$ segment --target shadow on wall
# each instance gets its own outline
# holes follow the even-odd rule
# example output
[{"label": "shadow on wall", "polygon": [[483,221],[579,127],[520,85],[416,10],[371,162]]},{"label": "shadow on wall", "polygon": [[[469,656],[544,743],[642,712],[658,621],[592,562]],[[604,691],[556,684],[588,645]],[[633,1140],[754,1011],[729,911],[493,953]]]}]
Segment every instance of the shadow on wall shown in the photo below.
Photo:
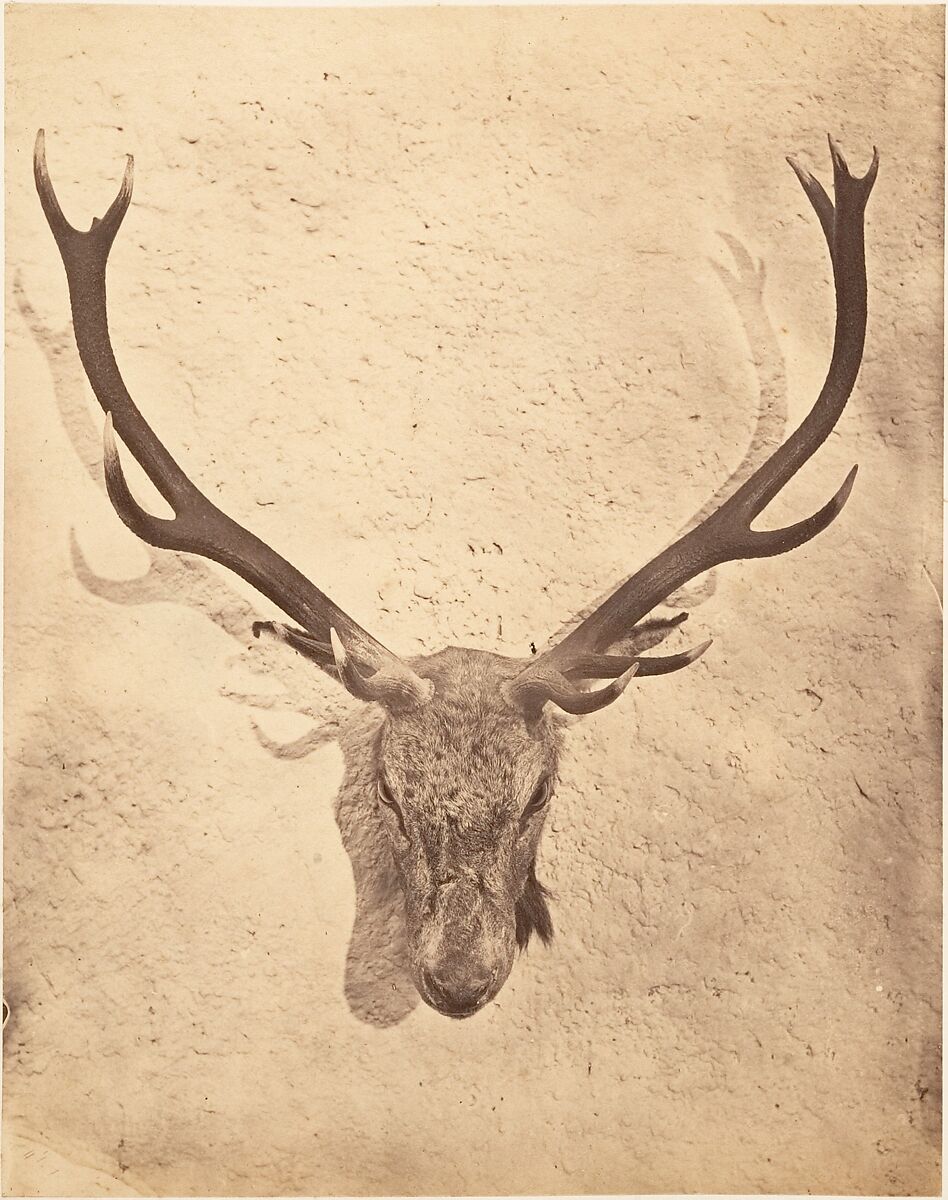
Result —
[{"label": "shadow on wall", "polygon": [[[696,513],[668,539],[665,548],[700,524],[732,495],[769,456],[785,438],[788,410],[786,368],[779,342],[764,303],[765,271],[762,261],[755,264],[746,247],[732,235],[720,231],[718,235],[730,254],[733,264],[732,271],[712,259],[710,265],[727,291],[738,317],[751,357],[757,384],[756,420],[748,447],[739,465]],[[661,606],[673,609],[694,609],[716,594],[717,572],[712,571],[668,596]],[[590,615],[612,592],[627,580],[621,579],[591,601],[549,639],[550,644],[557,642]]]},{"label": "shadow on wall", "polygon": [[[130,606],[159,602],[184,604],[207,617],[242,646],[236,662],[246,670],[282,685],[279,691],[263,690],[258,694],[222,689],[223,694],[251,708],[289,710],[313,720],[313,728],[303,737],[285,745],[272,741],[250,720],[260,744],[276,758],[299,759],[331,741],[337,741],[344,755],[345,773],[335,804],[335,818],[352,867],[356,896],[356,911],[347,956],[344,990],[351,1012],[362,1021],[385,1028],[402,1021],[420,1002],[408,972],[401,895],[390,850],[375,809],[375,750],[382,714],[354,700],[339,686],[314,703],[311,672],[319,668],[290,655],[281,643],[253,639],[252,624],[263,617],[206,562],[140,544],[149,557],[148,569],[139,577],[120,581],[101,578],[88,566],[71,531],[72,564],[78,581],[92,594],[114,604]],[[44,324],[29,302],[19,275],[13,283],[18,308],[49,365],[60,419],[76,455],[92,479],[104,491],[101,432],[90,415],[85,397],[86,383],[70,327],[56,332]]]},{"label": "shadow on wall", "polygon": [[[299,759],[331,741],[337,741],[344,755],[344,778],[335,802],[335,818],[352,868],[356,897],[356,911],[346,959],[344,991],[349,1008],[359,1020],[384,1029],[400,1022],[421,1002],[409,975],[401,892],[389,846],[375,804],[377,744],[384,716],[376,707],[354,702],[341,687],[313,698],[311,662],[301,666],[279,643],[253,640],[252,625],[263,617],[206,562],[141,544],[149,559],[148,569],[140,577],[119,582],[97,576],[87,563],[71,531],[72,566],[79,582],[92,594],[113,604],[133,606],[161,601],[183,604],[204,614],[242,647],[236,659],[241,667],[282,686],[275,694],[269,687],[258,694],[222,688],[222,693],[250,708],[292,711],[313,721],[310,732],[290,743],[274,742],[250,719],[260,744],[277,759]],[[735,264],[733,272],[711,263],[733,301],[751,351],[758,382],[757,420],[748,450],[739,466],[680,533],[698,523],[740,485],[783,438],[787,409],[785,369],[777,340],[763,304],[764,270],[735,238],[721,234]],[[105,491],[101,431],[91,417],[85,399],[86,384],[70,326],[56,332],[43,323],[27,299],[19,274],[13,282],[18,309],[50,367],[58,413],[75,453],[95,484]],[[714,572],[665,601],[670,607],[695,607],[714,594]]]}]

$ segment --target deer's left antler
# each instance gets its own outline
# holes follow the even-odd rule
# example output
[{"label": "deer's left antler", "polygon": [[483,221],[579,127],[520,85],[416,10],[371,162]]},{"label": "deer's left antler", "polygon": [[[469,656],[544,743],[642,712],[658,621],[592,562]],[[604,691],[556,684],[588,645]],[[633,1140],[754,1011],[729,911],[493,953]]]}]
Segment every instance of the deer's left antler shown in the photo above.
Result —
[{"label": "deer's left antler", "polygon": [[[536,713],[548,701],[575,712],[576,697],[600,697],[604,705],[617,697],[615,685],[589,694],[569,680],[621,677],[638,661],[642,674],[650,674],[649,660],[608,653],[643,617],[678,588],[701,573],[726,561],[783,554],[807,542],[834,521],[850,494],[856,472],[854,466],[837,492],[816,514],[783,529],[762,531],[751,529],[752,522],[822,444],[832,431],[854,387],[863,354],[867,315],[867,291],[864,242],[864,211],[877,175],[879,159],[875,147],[870,168],[863,177],[853,177],[837,143],[829,137],[834,176],[835,204],[817,179],[792,158],[788,159],[821,223],[832,261],[837,307],[834,346],[828,374],[815,405],[799,427],[743,485],[710,516],[639,570],[561,641],[534,661],[508,685],[508,699],[520,709]],[[671,663],[666,659],[658,671],[678,669],[694,661],[711,643],[706,643]]]}]

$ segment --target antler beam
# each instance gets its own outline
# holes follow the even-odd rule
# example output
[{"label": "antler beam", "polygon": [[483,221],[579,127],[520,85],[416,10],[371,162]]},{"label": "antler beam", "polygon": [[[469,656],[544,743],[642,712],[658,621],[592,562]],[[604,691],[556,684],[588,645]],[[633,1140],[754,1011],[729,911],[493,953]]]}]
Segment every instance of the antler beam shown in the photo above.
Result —
[{"label": "antler beam", "polygon": [[[105,471],[108,494],[120,518],[136,534],[151,545],[204,556],[236,572],[312,635],[311,645],[324,644],[323,667],[333,668],[330,632],[333,628],[349,653],[368,669],[398,679],[406,690],[427,691],[406,663],[386,649],[278,553],[226,515],[195,486],[149,426],[127,391],[112,350],[107,318],[106,271],[109,253],[132,198],[133,160],[129,155],[120,189],[102,219],[94,219],[88,232],[77,230],[65,219],[51,182],[46,163],[44,131],[38,131],[34,153],[34,177],[39,197],[66,271],[75,334],[81,361],[96,397],[105,412]],[[118,434],[175,514],[170,520],[149,514],[132,496],[122,470],[114,434]]]}]

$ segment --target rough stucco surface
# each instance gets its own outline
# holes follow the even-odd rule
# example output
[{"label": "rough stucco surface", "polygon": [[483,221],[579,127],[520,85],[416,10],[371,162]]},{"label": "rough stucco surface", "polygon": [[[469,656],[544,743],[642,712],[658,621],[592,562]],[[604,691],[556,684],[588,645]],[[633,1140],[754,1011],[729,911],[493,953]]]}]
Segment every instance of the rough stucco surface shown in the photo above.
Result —
[{"label": "rough stucco surface", "polygon": [[[942,15],[937,9],[221,11],[20,8],[7,10],[8,261],[5,917],[4,1190],[23,1193],[933,1192],[939,1188],[940,1105],[939,488],[941,449]],[[826,129],[836,132],[860,171],[877,143],[884,163],[867,218],[871,316],[864,371],[839,429],[772,511],[774,524],[817,508],[858,460],[858,484],[839,523],[796,555],[722,568],[712,589],[692,589],[688,644],[713,634],[715,646],[690,672],[644,681],[614,707],[575,725],[543,850],[541,876],[555,892],[556,944],[527,952],[496,1002],[468,1022],[449,1022],[421,1004],[402,971],[398,907],[363,811],[370,717],[299,658],[250,639],[250,621],[277,613],[223,571],[145,550],[115,519],[101,486],[101,421],[72,345],[63,272],[33,191],[29,153],[41,124],[61,202],[78,225],[105,211],[127,151],[136,154],[136,197],[111,259],[112,335],[132,394],[196,480],[399,652],[459,644],[523,655],[669,540],[742,463],[802,416],[821,384],[832,338],[832,287],[818,225],[782,156],[794,152],[827,179]]]}]

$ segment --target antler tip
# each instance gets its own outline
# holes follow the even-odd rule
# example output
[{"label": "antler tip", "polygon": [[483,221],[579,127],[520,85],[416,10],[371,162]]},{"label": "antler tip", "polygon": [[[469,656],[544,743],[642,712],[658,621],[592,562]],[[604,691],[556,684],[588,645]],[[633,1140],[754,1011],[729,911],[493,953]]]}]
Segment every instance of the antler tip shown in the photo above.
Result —
[{"label": "antler tip", "polygon": [[334,627],[330,627],[330,642],[334,657],[337,665],[340,670],[345,667],[348,659],[348,655],[344,645],[337,633]]},{"label": "antler tip", "polygon": [[873,186],[878,173],[880,160],[878,148],[874,145],[873,148],[873,155],[870,166],[863,180],[869,189]]},{"label": "antler tip", "polygon": [[93,219],[92,230],[101,230],[101,235],[105,240],[105,246],[109,246],[124,218],[132,197],[134,177],[134,157],[128,153],[122,179],[117,193],[109,208],[101,220]]},{"label": "antler tip", "polygon": [[131,154],[126,154],[126,165],[120,190],[120,195],[130,198],[132,191],[134,179],[134,156]]},{"label": "antler tip", "polygon": [[841,509],[848,499],[853,487],[858,471],[858,464],[854,464],[845,479],[835,498],[836,508],[837,513]]},{"label": "antler tip", "polygon": [[818,186],[817,181],[810,171],[797,161],[793,156],[787,155],[786,160],[788,164],[794,172],[804,189],[809,192],[811,188]]},{"label": "antler tip", "polygon": [[841,146],[838,140],[831,134],[827,132],[827,139],[830,152],[833,163],[834,170],[848,176],[852,176],[848,163]]},{"label": "antler tip", "polygon": [[107,468],[112,464],[117,464],[118,460],[118,452],[115,439],[113,415],[111,411],[107,410],[105,414],[105,420],[103,434],[104,455],[106,460]]},{"label": "antler tip", "polygon": [[634,677],[639,673],[640,665],[638,662],[633,662],[629,669],[616,679],[613,685],[615,696],[617,697],[623,692]]},{"label": "antler tip", "polygon": [[34,174],[38,187],[41,188],[41,192],[52,193],[52,187],[46,162],[45,141],[45,130],[41,127],[37,132],[34,145],[33,160]]}]

